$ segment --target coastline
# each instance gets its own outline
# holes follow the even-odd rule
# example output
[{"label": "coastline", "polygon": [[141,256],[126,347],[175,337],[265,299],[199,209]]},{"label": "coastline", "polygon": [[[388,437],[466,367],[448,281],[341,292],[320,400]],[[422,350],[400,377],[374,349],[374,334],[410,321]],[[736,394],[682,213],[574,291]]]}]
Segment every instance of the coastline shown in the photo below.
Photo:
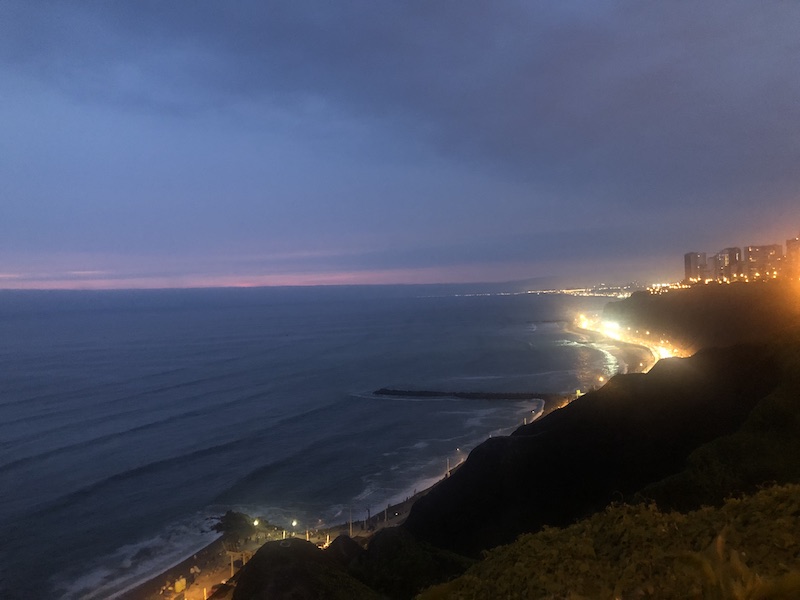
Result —
[{"label": "coastline", "polygon": [[186,600],[196,597],[203,598],[203,588],[207,589],[209,598],[211,595],[211,588],[223,580],[228,557],[224,545],[222,535],[207,546],[177,564],[142,582],[135,586],[112,597],[117,600],[147,600],[164,598],[162,591],[166,584],[171,584],[181,577],[189,576],[191,568],[196,567],[201,569],[193,584],[189,587],[199,591],[199,596],[185,595]]},{"label": "coastline", "polygon": [[607,339],[620,349],[614,356],[618,361],[626,366],[626,370],[619,373],[647,373],[659,359],[653,348],[639,343],[612,338],[598,331],[582,328],[575,324],[566,323],[564,328],[566,332],[585,337],[589,343],[596,344]]},{"label": "coastline", "polygon": [[[163,594],[166,588],[182,577],[188,577],[194,566],[201,570],[187,587],[183,593],[184,600],[200,600],[230,597],[226,595],[213,595],[212,588],[216,585],[223,584],[230,579],[235,579],[241,564],[234,559],[234,573],[231,577],[231,558],[222,535],[193,555],[128,589],[113,596],[113,600],[162,600],[173,596]],[[413,503],[428,493],[449,475],[445,475],[427,487],[418,491],[404,500],[388,506],[385,510],[373,515],[367,520],[352,521],[353,539],[363,545],[374,535],[385,528],[401,525],[405,520]],[[330,527],[309,533],[309,540],[321,545],[327,541],[332,542],[338,535],[350,535],[350,522],[345,522]],[[539,398],[543,403],[540,418],[568,404],[574,397],[561,394],[549,394],[544,398]],[[275,536],[257,535],[256,539],[239,546],[239,551],[252,556],[265,542],[282,539],[282,529],[276,529]],[[450,468],[450,473],[456,472],[462,462]],[[298,539],[306,537],[295,535]],[[292,536],[287,532],[287,538]]]},{"label": "coastline", "polygon": [[[258,533],[254,538],[237,545],[237,550],[230,553],[223,535],[218,538],[192,556],[127,590],[111,597],[115,600],[162,600],[173,597],[164,593],[165,589],[181,577],[188,577],[193,567],[201,569],[183,593],[184,600],[212,599],[218,596],[212,594],[212,588],[231,579],[235,580],[241,566],[241,558],[234,558],[233,575],[231,571],[231,554],[236,555],[252,556],[265,542],[278,540],[291,538],[302,539],[306,538],[279,528],[273,528],[272,534]],[[436,486],[443,478],[399,503],[387,506],[385,510],[367,519],[352,522],[352,539],[363,545],[376,533],[385,528],[400,525],[407,516],[412,504]],[[346,522],[308,533],[308,540],[320,545],[333,540],[340,535],[350,535],[350,523]],[[455,465],[450,472],[455,471],[459,465]]]},{"label": "coastline", "polygon": [[[231,580],[235,581],[244,558],[250,558],[265,542],[283,539],[278,536],[292,537],[289,532],[275,527],[275,538],[268,534],[256,535],[254,540],[248,540],[229,553],[222,535],[195,554],[130,588],[113,596],[114,600],[161,600],[165,598],[180,597],[184,600],[202,600],[218,598],[230,598],[225,582]],[[460,463],[451,468],[449,473],[426,488],[376,514],[367,519],[352,522],[352,538],[363,545],[376,533],[385,528],[400,525],[404,522],[413,503],[429,492],[459,467]],[[620,350],[614,355],[621,367],[624,363],[626,373],[647,372],[658,359],[649,347],[610,338],[600,332],[580,328],[568,322],[564,322],[564,332],[585,337],[590,345],[609,340]],[[535,398],[544,402],[537,420],[567,405],[576,397],[572,394],[521,394],[531,399]],[[345,522],[328,528],[308,533],[308,540],[319,545],[333,541],[338,535],[350,535],[351,523]],[[183,576],[187,578],[187,585],[181,597],[167,589]],[[191,578],[191,571],[196,567],[200,572]],[[217,594],[213,593],[213,587],[223,585]],[[242,558],[236,559],[238,553]]]}]

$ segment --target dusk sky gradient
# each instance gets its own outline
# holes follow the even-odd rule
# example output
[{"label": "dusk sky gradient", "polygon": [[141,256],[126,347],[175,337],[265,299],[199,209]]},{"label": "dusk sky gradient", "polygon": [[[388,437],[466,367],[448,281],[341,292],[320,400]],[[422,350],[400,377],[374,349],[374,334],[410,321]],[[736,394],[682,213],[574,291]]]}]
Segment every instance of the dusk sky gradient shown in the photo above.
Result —
[{"label": "dusk sky gradient", "polygon": [[103,1],[67,2],[0,0],[0,288],[113,287],[499,281],[548,277],[568,285],[681,279],[683,252],[782,242],[800,232],[800,3],[790,0],[673,2],[395,2]]}]

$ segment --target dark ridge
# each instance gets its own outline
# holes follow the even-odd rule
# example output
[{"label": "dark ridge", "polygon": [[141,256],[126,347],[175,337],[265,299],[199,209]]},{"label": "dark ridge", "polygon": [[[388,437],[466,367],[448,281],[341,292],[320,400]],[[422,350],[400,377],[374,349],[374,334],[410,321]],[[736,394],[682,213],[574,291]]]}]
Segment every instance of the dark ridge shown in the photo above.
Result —
[{"label": "dark ridge", "polygon": [[381,596],[350,575],[332,555],[319,549],[313,543],[291,538],[281,541],[269,542],[263,545],[249,561],[242,567],[237,576],[238,581],[233,596],[233,600],[246,600],[276,598],[288,598],[300,600],[313,600],[319,598],[349,600],[356,598],[380,600]]},{"label": "dark ridge", "polygon": [[382,530],[374,536],[365,550],[355,541],[346,536],[338,536],[326,550],[321,550],[309,542],[292,538],[280,541],[268,542],[243,566],[238,575],[233,600],[277,599],[314,600],[321,598],[333,600],[370,599],[399,600],[412,597],[421,589],[445,579],[450,579],[462,573],[472,561],[421,542],[404,530],[394,527]]},{"label": "dark ridge", "polygon": [[644,498],[655,500],[662,509],[686,511],[702,505],[721,505],[727,497],[755,493],[758,489],[773,483],[783,484],[800,482],[800,342],[779,345],[779,356],[783,364],[783,376],[781,385],[758,404],[750,413],[742,427],[732,434],[718,438],[696,449],[688,458],[685,470],[646,487],[640,492]]},{"label": "dark ridge", "polygon": [[517,430],[514,436],[492,438],[477,447],[458,470],[415,503],[403,527],[422,540],[458,553],[476,557],[482,550],[513,541],[518,535],[548,525],[562,526],[602,508],[612,501],[626,499],[646,485],[681,470],[691,452],[704,443],[738,429],[758,402],[780,384],[781,374],[773,348],[761,345],[743,345],[735,347],[702,351],[690,358],[661,360],[648,374],[616,375],[602,389],[588,393],[562,409]]}]

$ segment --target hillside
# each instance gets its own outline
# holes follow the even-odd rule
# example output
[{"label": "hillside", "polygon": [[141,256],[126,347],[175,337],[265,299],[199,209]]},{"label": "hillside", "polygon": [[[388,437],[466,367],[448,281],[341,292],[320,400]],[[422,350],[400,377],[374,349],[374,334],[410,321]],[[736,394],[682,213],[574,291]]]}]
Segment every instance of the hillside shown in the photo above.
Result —
[{"label": "hillside", "polygon": [[475,449],[460,469],[414,505],[404,526],[419,538],[434,545],[470,556],[546,525],[564,525],[603,508],[612,501],[630,498],[644,487],[683,470],[690,455],[701,446],[740,429],[753,408],[779,388],[786,375],[779,351],[768,345],[743,345],[730,348],[713,348],[699,352],[691,358],[662,360],[647,374],[618,375],[602,388],[578,398],[570,405],[516,431],[512,436],[489,439]]},{"label": "hillside", "polygon": [[663,507],[685,510],[704,504],[720,504],[726,495],[751,492],[767,482],[800,482],[800,343],[781,343],[774,346],[781,373],[779,385],[763,398],[751,412],[741,427],[731,434],[722,436],[702,445],[690,454],[682,471],[644,488],[640,492],[645,497],[654,499]]},{"label": "hillside", "polygon": [[703,348],[728,346],[739,343],[760,343],[772,341],[800,328],[800,281],[777,280],[758,283],[719,284],[701,285],[686,289],[672,290],[662,294],[654,294],[644,291],[634,293],[630,298],[607,304],[604,313],[604,319],[615,321],[630,327],[650,331],[653,338],[666,337],[685,349],[693,352]]},{"label": "hillside", "polygon": [[507,598],[525,598],[572,599],[657,598],[661,600],[688,600],[765,598],[790,600],[800,597],[800,485],[768,488],[750,497],[730,500],[721,508],[705,508],[685,514],[659,511],[654,505],[616,505],[563,529],[547,528],[537,533],[522,535],[516,543],[495,549],[458,579],[428,590],[419,596],[420,600]]}]

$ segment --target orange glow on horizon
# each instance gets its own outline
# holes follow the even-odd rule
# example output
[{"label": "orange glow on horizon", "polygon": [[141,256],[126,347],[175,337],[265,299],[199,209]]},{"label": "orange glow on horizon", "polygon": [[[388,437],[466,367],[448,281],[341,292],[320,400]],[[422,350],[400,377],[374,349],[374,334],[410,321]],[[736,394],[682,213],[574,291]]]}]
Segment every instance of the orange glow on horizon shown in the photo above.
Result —
[{"label": "orange glow on horizon", "polygon": [[289,286],[364,285],[467,283],[487,280],[475,276],[484,270],[473,265],[457,268],[441,268],[437,267],[410,269],[394,269],[280,274],[246,275],[221,275],[133,276],[107,271],[75,270],[43,275],[39,274],[8,273],[0,274],[0,290],[92,290],[222,288],[284,287]]}]

